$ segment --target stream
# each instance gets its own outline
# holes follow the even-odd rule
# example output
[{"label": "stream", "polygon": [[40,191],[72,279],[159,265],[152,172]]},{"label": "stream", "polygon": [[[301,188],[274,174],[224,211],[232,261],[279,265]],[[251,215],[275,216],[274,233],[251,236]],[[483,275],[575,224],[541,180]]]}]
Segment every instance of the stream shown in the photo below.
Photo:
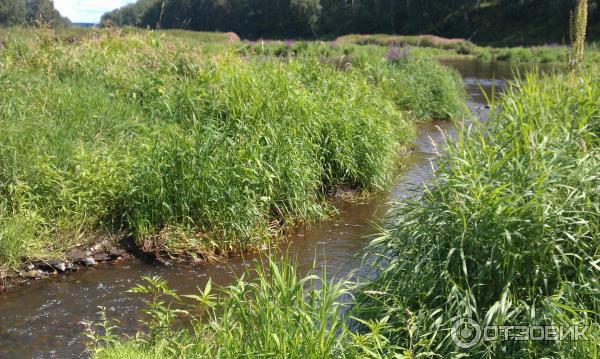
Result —
[{"label": "stream", "polygon": [[[0,294],[0,358],[77,358],[85,356],[85,340],[81,320],[96,320],[99,305],[105,307],[110,318],[118,319],[127,334],[134,333],[139,319],[140,298],[124,292],[140,281],[141,276],[158,275],[169,281],[170,286],[182,293],[193,293],[198,286],[202,287],[210,277],[214,283],[222,285],[228,284],[248,266],[251,256],[235,257],[219,262],[194,267],[186,265],[159,266],[136,259],[79,270],[75,273],[56,275],[49,279],[31,282]],[[442,151],[445,144],[444,132],[451,136],[456,132],[451,123],[436,121],[419,125],[414,150],[405,160],[396,184],[390,191],[359,202],[335,201],[340,214],[330,220],[301,229],[290,235],[289,246],[292,257],[297,258],[301,274],[308,272],[316,262],[317,271],[326,269],[327,277],[341,279],[350,275],[359,276],[362,261],[361,252],[378,231],[376,224],[380,224],[391,202],[400,201],[418,193],[418,187],[432,177],[431,161],[438,151]],[[463,77],[469,99],[468,105],[478,119],[485,120],[488,112],[481,89],[490,95],[493,88],[499,92],[513,73],[510,66],[505,64],[483,63],[471,60],[449,60],[442,63],[458,70]]]}]

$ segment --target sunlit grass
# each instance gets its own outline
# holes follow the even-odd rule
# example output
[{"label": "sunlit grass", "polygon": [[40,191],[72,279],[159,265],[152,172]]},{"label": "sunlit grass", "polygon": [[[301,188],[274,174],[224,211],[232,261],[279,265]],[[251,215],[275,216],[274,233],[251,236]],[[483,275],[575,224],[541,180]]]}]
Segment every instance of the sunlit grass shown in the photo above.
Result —
[{"label": "sunlit grass", "polygon": [[73,42],[44,29],[36,32],[30,41],[8,40],[1,51],[0,136],[0,238],[0,267],[15,269],[25,260],[53,258],[100,235],[120,233],[133,237],[144,250],[160,252],[168,256],[208,256],[265,244],[286,228],[323,218],[330,212],[326,196],[340,187],[361,192],[375,192],[391,185],[400,152],[414,136],[413,118],[447,118],[459,112],[463,99],[457,76],[437,64],[415,56],[394,64],[375,54],[358,53],[353,67],[342,68],[310,52],[296,57],[261,56],[255,53],[240,55],[237,50],[226,45],[210,56],[204,50],[205,39],[178,41],[159,32],[133,33],[113,29],[90,32]]},{"label": "sunlit grass", "polygon": [[385,341],[373,334],[357,335],[348,330],[347,325],[351,313],[346,300],[352,287],[348,282],[329,283],[321,276],[314,274],[303,276],[298,273],[295,264],[286,257],[281,260],[270,257],[260,263],[226,288],[213,288],[210,282],[195,294],[182,295],[172,291],[166,282],[159,278],[145,278],[144,283],[136,286],[130,291],[144,295],[146,302],[144,322],[149,330],[138,333],[135,339],[122,341],[115,334],[113,326],[118,323],[109,320],[89,326],[90,348],[97,358],[253,358],[257,357],[278,358],[357,358],[376,357]]},{"label": "sunlit grass", "polygon": [[[597,99],[600,95],[596,73],[587,75],[558,75],[543,79],[529,75],[509,89],[485,124],[466,127],[439,162],[436,178],[421,199],[396,207],[394,223],[388,232],[372,244],[372,254],[379,256],[378,278],[363,291],[358,307],[365,318],[387,318],[389,326],[386,335],[392,342],[417,354],[434,353],[444,358],[466,353],[475,357],[559,357],[582,358],[597,357],[600,304],[600,266],[600,221],[600,154],[599,150],[600,108]],[[462,352],[449,338],[450,329],[457,319],[472,318],[481,324],[524,325],[591,326],[591,341],[491,341]]]}]

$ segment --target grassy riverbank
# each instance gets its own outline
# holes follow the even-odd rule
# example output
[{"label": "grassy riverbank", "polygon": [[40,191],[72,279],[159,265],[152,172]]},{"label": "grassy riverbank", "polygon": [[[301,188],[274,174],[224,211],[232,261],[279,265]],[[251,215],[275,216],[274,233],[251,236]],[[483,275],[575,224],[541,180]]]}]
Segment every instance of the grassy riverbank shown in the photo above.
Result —
[{"label": "grassy riverbank", "polygon": [[[570,53],[569,46],[555,44],[524,47],[504,47],[480,46],[470,41],[463,39],[450,39],[429,35],[408,36],[377,34],[371,35],[348,35],[340,37],[335,41],[341,44],[352,44],[366,46],[373,46],[394,47],[394,46],[419,48],[423,51],[427,51],[434,56],[442,58],[461,57],[475,58],[485,62],[495,61],[513,63],[538,63],[563,65],[567,63]],[[600,53],[597,48],[596,44],[591,43],[586,50],[586,63],[600,63]]]},{"label": "grassy riverbank", "polygon": [[[210,284],[192,296],[180,296],[172,292],[166,283],[158,278],[148,278],[131,291],[152,298],[146,302],[147,324],[151,331],[135,340],[121,342],[110,320],[90,325],[86,331],[92,342],[91,350],[97,358],[248,358],[260,357],[281,358],[345,358],[351,351],[357,354],[363,349],[358,346],[351,348],[347,345],[353,335],[345,326],[350,313],[340,300],[352,288],[345,283],[331,284],[316,275],[302,277],[297,271],[294,264],[284,258],[283,263],[269,260],[248,271],[246,279],[241,278],[225,289],[213,289]],[[190,330],[176,329],[176,324],[190,325]]]},{"label": "grassy riverbank", "polygon": [[[91,335],[98,358],[196,357],[200,355],[227,358],[256,356],[302,358],[374,358],[457,357],[461,355],[510,358],[545,357],[591,358],[597,356],[600,335],[599,300],[600,200],[599,103],[600,88],[596,72],[592,75],[556,75],[543,79],[531,75],[515,84],[497,105],[488,122],[463,129],[438,164],[435,178],[420,199],[399,205],[391,214],[394,221],[387,232],[371,244],[371,254],[380,258],[375,265],[377,276],[373,282],[357,289],[346,282],[324,285],[320,291],[315,291],[315,281],[321,283],[321,279],[313,276],[302,278],[288,261],[259,266],[250,280],[241,280],[220,292],[219,300],[205,289],[192,299],[199,303],[191,306],[205,314],[179,313],[184,321],[190,321],[193,330],[177,330],[163,318],[174,318],[183,302],[154,279],[133,291],[147,295],[160,291],[175,306],[168,309],[150,304],[150,333],[122,343],[115,335],[103,335],[105,327]],[[482,325],[551,325],[564,328],[571,326],[590,327],[584,340],[540,341],[505,341],[501,339],[484,341],[470,349],[460,349],[451,339],[451,328],[457,320],[467,317]],[[342,299],[349,291],[357,296],[340,313]],[[350,316],[363,325],[347,327]]]},{"label": "grassy riverbank", "polygon": [[[457,141],[439,163],[436,178],[420,200],[398,206],[395,223],[385,235],[374,242],[373,254],[380,256],[379,277],[365,292],[358,306],[363,316],[387,322],[388,328],[381,332],[393,344],[412,350],[414,354],[434,353],[442,357],[453,357],[465,353],[477,357],[553,357],[592,358],[598,355],[600,312],[600,266],[600,207],[600,131],[600,87],[596,70],[590,69],[582,76],[562,75],[545,79],[530,76],[515,85],[503,98],[486,124],[462,131]],[[523,325],[590,326],[589,340],[573,341],[488,341],[468,350],[460,350],[448,336],[455,321],[466,318],[472,319],[481,325]]]},{"label": "grassy riverbank", "polygon": [[28,261],[60,258],[70,248],[83,247],[108,238],[132,237],[140,248],[169,257],[201,258],[261,246],[290,226],[323,218],[328,214],[327,195],[339,188],[368,192],[386,188],[393,178],[401,150],[412,141],[415,121],[432,118],[447,119],[461,110],[464,97],[458,75],[419,55],[382,57],[364,52],[347,63],[335,56],[320,57],[307,54],[284,58],[252,53],[242,54],[228,47],[216,51],[204,42],[153,33],[89,32],[76,38],[60,37],[46,30],[26,38],[4,40],[0,55],[0,127],[0,270],[2,276],[14,274]]},{"label": "grassy riverbank", "polygon": [[[366,56],[373,60],[376,56],[384,57],[390,52],[411,53],[418,56],[447,59],[454,58],[477,59],[484,62],[495,61],[513,63],[536,63],[562,65],[567,63],[571,49],[565,45],[554,44],[533,46],[505,47],[481,46],[465,39],[452,39],[429,35],[398,35],[376,34],[365,35],[355,34],[342,36],[332,41],[257,40],[253,41],[241,40],[235,33],[201,32],[170,29],[172,30],[158,30],[154,33],[165,42],[180,42],[203,53],[212,55],[228,51],[232,51],[244,56],[253,55],[284,57],[344,58],[348,63],[352,58]],[[54,39],[65,42],[74,43],[84,41],[94,34],[100,34],[104,30],[76,28],[60,28],[51,32]],[[4,30],[0,37],[0,41],[33,41],[37,39],[36,32],[27,27],[14,27]],[[600,54],[597,44],[591,42],[586,49],[586,63],[600,63]],[[146,31],[136,28],[126,27],[113,30],[123,35],[143,35]]]}]

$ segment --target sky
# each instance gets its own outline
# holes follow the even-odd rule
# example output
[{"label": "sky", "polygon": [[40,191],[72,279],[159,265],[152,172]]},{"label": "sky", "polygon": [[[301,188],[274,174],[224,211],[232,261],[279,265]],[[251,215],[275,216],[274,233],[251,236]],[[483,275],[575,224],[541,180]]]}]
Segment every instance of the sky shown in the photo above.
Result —
[{"label": "sky", "polygon": [[61,15],[68,17],[72,22],[79,23],[96,23],[100,21],[100,17],[106,12],[118,8],[127,4],[135,2],[135,0],[54,0],[55,8],[60,11]]}]

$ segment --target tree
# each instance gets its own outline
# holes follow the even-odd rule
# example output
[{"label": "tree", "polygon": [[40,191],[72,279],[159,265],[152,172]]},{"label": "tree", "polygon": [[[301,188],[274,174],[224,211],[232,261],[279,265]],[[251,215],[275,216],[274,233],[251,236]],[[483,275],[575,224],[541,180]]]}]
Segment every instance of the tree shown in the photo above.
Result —
[{"label": "tree", "polygon": [[299,22],[308,26],[313,35],[317,37],[317,26],[320,19],[322,8],[319,0],[291,0],[291,7],[293,11],[296,18],[298,18]]},{"label": "tree", "polygon": [[26,4],[27,10],[27,19],[28,23],[33,25],[37,23],[41,23],[46,24],[53,26],[59,26],[71,24],[68,18],[62,17],[59,11],[55,9],[54,4],[52,0],[27,0]]},{"label": "tree", "polygon": [[[246,38],[303,38],[319,36],[333,36],[351,33],[421,34],[430,33],[448,37],[460,37],[471,38],[477,34],[475,41],[496,41],[505,37],[510,41],[525,41],[528,37],[538,41],[542,38],[546,41],[559,42],[566,37],[566,32],[559,29],[567,28],[569,11],[577,0],[351,0],[140,0],[103,16],[103,21],[109,20],[117,26],[129,25],[155,28],[160,20],[160,28],[181,28],[203,31],[233,31]],[[590,26],[597,24],[600,13],[596,8],[599,0],[590,0]],[[590,36],[597,36],[598,32],[592,29]]]},{"label": "tree", "polygon": [[0,0],[0,26],[10,26],[22,24],[26,23],[26,7],[25,0]]}]

